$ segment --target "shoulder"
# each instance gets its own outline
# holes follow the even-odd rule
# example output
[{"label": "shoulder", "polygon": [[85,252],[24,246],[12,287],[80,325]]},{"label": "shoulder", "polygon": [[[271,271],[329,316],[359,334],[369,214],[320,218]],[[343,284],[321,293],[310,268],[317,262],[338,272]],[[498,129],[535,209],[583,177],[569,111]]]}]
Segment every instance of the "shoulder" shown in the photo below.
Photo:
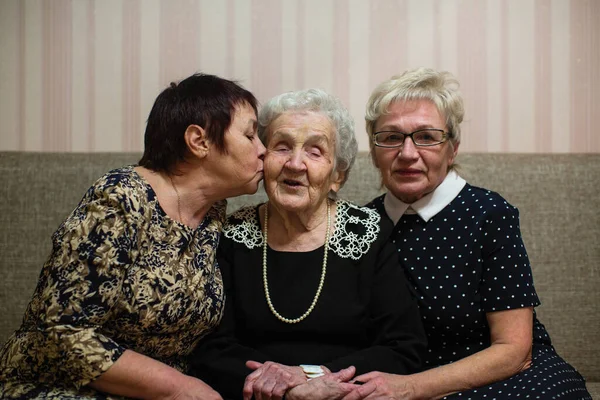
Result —
[{"label": "shoulder", "polygon": [[365,205],[365,207],[373,209],[380,213],[382,216],[384,213],[384,202],[385,194],[382,194],[371,201]]},{"label": "shoulder", "polygon": [[263,244],[263,236],[257,214],[259,205],[241,208],[228,216],[224,227],[223,228],[223,235],[227,238],[232,240],[235,242],[243,244],[250,249],[262,246]]},{"label": "shoulder", "polygon": [[85,227],[84,231],[92,231],[91,225],[103,224],[105,230],[112,229],[122,229],[126,225],[114,221],[125,221],[125,224],[131,224],[136,221],[147,201],[148,196],[144,194],[145,190],[144,183],[131,166],[127,166],[109,171],[95,181],[88,190],[72,213],[68,216],[54,233],[53,238],[58,238],[68,231],[77,231]]},{"label": "shoulder", "polygon": [[136,173],[133,166],[126,166],[109,171],[99,178],[96,181],[89,190],[95,197],[125,196],[138,194],[143,191],[145,191],[145,183],[141,177]]},{"label": "shoulder", "polygon": [[371,208],[359,206],[343,200],[338,200],[334,235],[331,239],[330,247],[339,257],[346,258],[359,259],[370,250],[375,243],[382,237],[381,215],[375,210]]},{"label": "shoulder", "polygon": [[92,206],[102,207],[135,208],[139,205],[140,200],[147,198],[143,194],[146,190],[144,186],[144,182],[138,174],[133,170],[133,166],[126,166],[109,171],[95,181],[87,190],[76,209],[86,208]]},{"label": "shoulder", "polygon": [[518,209],[507,201],[503,196],[496,192],[491,190],[467,184],[454,201],[449,206],[458,211],[460,210],[475,213],[475,215],[479,215],[481,220],[488,222],[501,219],[513,219],[518,218],[519,214]]},{"label": "shoulder", "polygon": [[467,204],[472,204],[476,203],[479,209],[486,211],[497,209],[517,209],[507,201],[503,196],[496,192],[488,189],[470,185],[467,183],[463,189],[456,198],[455,201],[462,205]]}]

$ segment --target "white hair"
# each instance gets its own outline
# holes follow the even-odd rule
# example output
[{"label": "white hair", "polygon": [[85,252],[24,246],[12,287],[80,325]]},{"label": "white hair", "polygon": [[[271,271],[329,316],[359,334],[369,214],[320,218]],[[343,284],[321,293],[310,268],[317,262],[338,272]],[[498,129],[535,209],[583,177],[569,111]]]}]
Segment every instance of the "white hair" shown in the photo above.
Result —
[{"label": "white hair", "polygon": [[342,185],[347,180],[349,172],[355,160],[358,148],[353,120],[349,112],[338,98],[320,89],[308,89],[299,91],[287,92],[270,99],[260,110],[258,117],[258,135],[267,147],[267,131],[270,124],[281,115],[285,113],[309,111],[319,113],[328,117],[335,129],[335,164],[334,171],[342,172],[343,178]]}]

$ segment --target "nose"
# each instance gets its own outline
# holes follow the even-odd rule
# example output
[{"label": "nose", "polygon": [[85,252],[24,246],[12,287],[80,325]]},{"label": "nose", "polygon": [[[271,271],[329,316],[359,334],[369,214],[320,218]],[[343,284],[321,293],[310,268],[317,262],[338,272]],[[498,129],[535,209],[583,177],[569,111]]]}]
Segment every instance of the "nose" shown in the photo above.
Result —
[{"label": "nose", "polygon": [[257,150],[258,158],[262,160],[264,160],[266,152],[266,149],[264,145],[261,140],[256,140],[257,144]]},{"label": "nose", "polygon": [[290,156],[286,164],[287,168],[291,169],[295,171],[300,171],[304,170],[306,166],[305,165],[303,158],[302,151],[298,150],[294,150],[296,151],[291,152]]},{"label": "nose", "polygon": [[418,149],[411,137],[405,137],[404,141],[402,145],[399,149],[398,157],[406,159],[415,159],[419,157]]}]

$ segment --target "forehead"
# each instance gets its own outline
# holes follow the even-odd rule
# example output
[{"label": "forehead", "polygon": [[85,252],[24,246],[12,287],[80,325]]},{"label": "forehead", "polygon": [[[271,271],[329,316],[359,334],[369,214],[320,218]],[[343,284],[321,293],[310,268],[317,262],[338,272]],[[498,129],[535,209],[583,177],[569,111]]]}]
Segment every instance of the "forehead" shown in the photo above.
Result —
[{"label": "forehead", "polygon": [[257,118],[256,113],[252,106],[246,102],[243,103],[239,104],[238,103],[235,107],[233,115],[233,120],[239,120],[244,122],[250,120],[256,120]]},{"label": "forehead", "polygon": [[280,115],[268,126],[271,133],[305,134],[319,134],[331,137],[334,131],[334,127],[329,118],[325,115],[317,112],[309,111],[304,111],[300,112],[287,112]]},{"label": "forehead", "polygon": [[389,125],[396,126],[401,126],[406,125],[410,129],[421,126],[426,127],[445,128],[445,118],[432,101],[424,99],[418,100],[399,101],[394,102],[389,105],[385,114],[381,115],[377,121],[377,126],[381,127]]}]

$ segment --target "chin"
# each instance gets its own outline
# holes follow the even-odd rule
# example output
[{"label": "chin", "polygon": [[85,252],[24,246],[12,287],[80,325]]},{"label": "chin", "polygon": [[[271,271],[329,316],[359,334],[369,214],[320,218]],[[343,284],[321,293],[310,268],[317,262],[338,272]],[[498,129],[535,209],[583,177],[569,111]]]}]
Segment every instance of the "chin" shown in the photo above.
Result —
[{"label": "chin", "polygon": [[272,201],[278,205],[278,206],[287,211],[296,212],[300,212],[308,208],[308,204],[303,201],[298,201],[298,199],[289,199],[274,197]]},{"label": "chin", "polygon": [[244,194],[250,194],[248,195],[255,194],[258,190],[259,186],[259,182],[256,182],[256,183],[248,187]]}]

